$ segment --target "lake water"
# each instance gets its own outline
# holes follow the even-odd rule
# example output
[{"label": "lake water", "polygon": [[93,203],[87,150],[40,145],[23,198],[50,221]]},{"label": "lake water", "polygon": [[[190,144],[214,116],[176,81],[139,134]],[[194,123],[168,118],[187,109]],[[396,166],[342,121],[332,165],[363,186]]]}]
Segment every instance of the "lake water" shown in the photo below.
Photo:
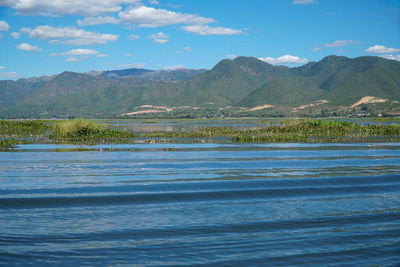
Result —
[{"label": "lake water", "polygon": [[50,145],[22,145],[14,152],[0,152],[0,265],[66,265],[70,266],[89,265],[123,266],[134,264],[141,266],[177,265],[276,266],[300,265],[307,266],[394,266],[400,264],[400,143],[340,144],[238,144],[222,142],[221,143],[145,144],[82,146]]}]

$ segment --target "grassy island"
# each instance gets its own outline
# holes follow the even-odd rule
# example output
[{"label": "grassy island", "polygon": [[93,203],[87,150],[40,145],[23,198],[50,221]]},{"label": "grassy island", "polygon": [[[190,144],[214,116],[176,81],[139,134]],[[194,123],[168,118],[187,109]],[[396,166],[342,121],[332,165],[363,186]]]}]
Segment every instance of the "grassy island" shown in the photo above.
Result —
[{"label": "grassy island", "polygon": [[269,143],[286,142],[381,142],[385,141],[400,142],[400,126],[395,124],[387,125],[361,125],[347,121],[329,120],[293,119],[281,121],[278,125],[266,124],[246,129],[227,126],[204,127],[197,129],[188,129],[172,131],[157,131],[132,133],[132,131],[111,129],[92,120],[74,119],[75,120],[52,121],[0,121],[0,149],[6,149],[13,148],[16,144],[33,143],[58,143],[81,144],[118,143],[147,142],[171,142],[171,138],[189,138],[196,142],[207,142],[219,137],[227,138],[234,142],[265,142]]}]

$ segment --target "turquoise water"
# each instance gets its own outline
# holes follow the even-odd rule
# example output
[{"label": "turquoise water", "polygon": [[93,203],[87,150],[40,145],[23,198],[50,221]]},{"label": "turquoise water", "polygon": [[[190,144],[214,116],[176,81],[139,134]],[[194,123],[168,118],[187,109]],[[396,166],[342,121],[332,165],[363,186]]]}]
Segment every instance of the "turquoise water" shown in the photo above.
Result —
[{"label": "turquoise water", "polygon": [[175,265],[194,265],[198,264],[236,266],[270,265],[337,266],[394,266],[400,264],[400,143],[342,144],[237,144],[229,143],[189,144],[143,144],[86,146],[46,145],[21,145],[14,152],[0,152],[0,265],[109,265],[113,266],[135,264],[146,266]]}]

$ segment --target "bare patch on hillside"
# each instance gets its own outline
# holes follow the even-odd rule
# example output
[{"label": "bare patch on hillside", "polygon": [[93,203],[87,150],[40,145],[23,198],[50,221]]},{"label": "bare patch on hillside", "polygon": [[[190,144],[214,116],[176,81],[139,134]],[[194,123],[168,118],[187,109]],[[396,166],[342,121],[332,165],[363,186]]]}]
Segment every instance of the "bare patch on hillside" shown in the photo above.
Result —
[{"label": "bare patch on hillside", "polygon": [[258,106],[257,106],[253,108],[246,110],[249,111],[255,111],[265,109],[274,107],[275,106],[268,104],[264,104],[266,105]]},{"label": "bare patch on hillside", "polygon": [[300,106],[292,109],[292,112],[296,112],[296,111],[311,107],[317,106],[323,104],[330,102],[326,100],[318,100],[313,103]]},{"label": "bare patch on hillside", "polygon": [[362,99],[350,106],[353,108],[358,106],[362,104],[367,104],[380,103],[384,103],[388,100],[386,99],[379,98],[372,96],[366,96],[362,98],[360,98]]}]

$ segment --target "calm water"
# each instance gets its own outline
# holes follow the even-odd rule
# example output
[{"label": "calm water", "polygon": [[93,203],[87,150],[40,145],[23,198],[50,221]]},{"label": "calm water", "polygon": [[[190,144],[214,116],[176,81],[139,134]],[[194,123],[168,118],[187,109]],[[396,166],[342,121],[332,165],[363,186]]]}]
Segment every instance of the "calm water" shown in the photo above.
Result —
[{"label": "calm water", "polygon": [[[0,265],[109,265],[114,266],[134,264],[147,266],[156,265],[193,265],[200,264],[238,266],[270,265],[339,266],[394,266],[400,264],[400,143],[362,144],[218,144],[141,144],[89,146],[22,145],[16,152],[0,152]],[[171,147],[176,151],[164,151]]]}]

